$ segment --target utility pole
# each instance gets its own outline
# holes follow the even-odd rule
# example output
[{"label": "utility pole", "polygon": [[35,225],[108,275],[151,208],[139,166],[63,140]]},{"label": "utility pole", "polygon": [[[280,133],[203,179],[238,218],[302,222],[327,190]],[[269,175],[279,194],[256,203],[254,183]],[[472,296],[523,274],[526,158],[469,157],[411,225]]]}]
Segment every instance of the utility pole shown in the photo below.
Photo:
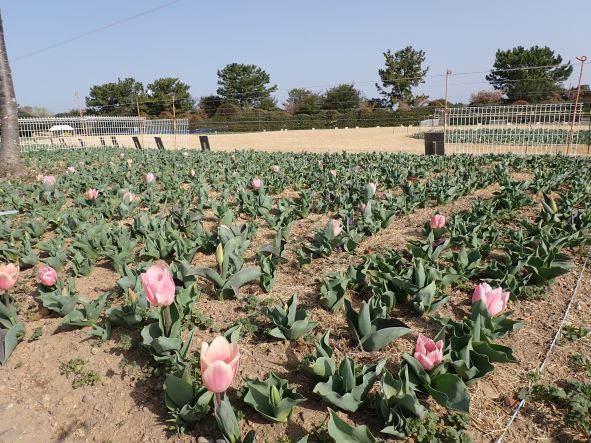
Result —
[{"label": "utility pole", "polygon": [[574,132],[574,128],[579,101],[581,86],[582,77],[583,73],[584,65],[587,60],[587,56],[575,57],[580,63],[580,74],[578,79],[578,83],[575,104],[572,117],[570,129],[568,137],[568,142],[566,155],[570,155],[571,146],[573,139]]}]

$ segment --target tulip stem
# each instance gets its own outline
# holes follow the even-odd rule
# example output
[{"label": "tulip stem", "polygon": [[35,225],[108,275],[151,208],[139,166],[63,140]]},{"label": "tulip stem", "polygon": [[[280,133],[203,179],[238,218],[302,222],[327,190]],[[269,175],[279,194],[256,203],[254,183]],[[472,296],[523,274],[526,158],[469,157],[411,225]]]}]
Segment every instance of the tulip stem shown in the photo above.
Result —
[{"label": "tulip stem", "polygon": [[172,324],[172,320],[170,310],[170,306],[165,306],[161,308],[162,310],[163,320],[165,332],[165,336],[169,338],[170,334]]},{"label": "tulip stem", "polygon": [[216,410],[218,409],[221,404],[221,393],[215,393],[215,406]]},{"label": "tulip stem", "polygon": [[5,305],[8,309],[10,306],[10,299],[8,293],[8,291],[4,291]]}]

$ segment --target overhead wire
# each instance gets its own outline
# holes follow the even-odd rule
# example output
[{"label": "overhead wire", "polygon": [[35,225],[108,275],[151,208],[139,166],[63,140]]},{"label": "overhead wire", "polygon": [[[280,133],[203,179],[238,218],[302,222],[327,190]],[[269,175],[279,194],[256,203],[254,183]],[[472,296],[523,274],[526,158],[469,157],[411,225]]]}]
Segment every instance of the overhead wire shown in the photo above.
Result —
[{"label": "overhead wire", "polygon": [[40,54],[65,45],[82,38],[114,27],[160,10],[171,6],[184,0],[173,0],[166,3],[117,20],[106,25],[95,28],[81,33],[55,43],[24,54],[13,59],[14,62],[18,61]]}]

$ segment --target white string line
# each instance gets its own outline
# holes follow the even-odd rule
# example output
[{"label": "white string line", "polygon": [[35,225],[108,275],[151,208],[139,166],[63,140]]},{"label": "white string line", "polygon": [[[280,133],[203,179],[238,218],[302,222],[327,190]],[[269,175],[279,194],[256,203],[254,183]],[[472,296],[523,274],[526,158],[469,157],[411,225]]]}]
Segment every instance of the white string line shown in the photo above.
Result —
[{"label": "white string line", "polygon": [[[573,302],[578,291],[579,286],[588,261],[588,256],[585,260],[572,295],[561,322],[560,323],[555,335],[549,347],[545,357],[538,369],[538,372],[542,372],[555,345],[560,335],[563,326],[567,318]],[[495,443],[501,443],[507,431],[509,430],[526,401],[524,397],[514,411],[509,422]]]}]

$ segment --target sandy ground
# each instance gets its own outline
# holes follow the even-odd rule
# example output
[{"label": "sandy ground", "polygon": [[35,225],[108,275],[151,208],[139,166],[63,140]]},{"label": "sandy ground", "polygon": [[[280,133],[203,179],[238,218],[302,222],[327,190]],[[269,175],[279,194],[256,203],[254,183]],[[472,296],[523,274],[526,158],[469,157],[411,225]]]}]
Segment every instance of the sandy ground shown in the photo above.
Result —
[{"label": "sandy ground", "polygon": [[[424,153],[424,140],[412,139],[410,135],[425,128],[411,127],[378,127],[376,128],[361,128],[277,131],[227,134],[207,134],[211,149],[218,150],[252,149],[267,151],[290,151],[335,152],[346,150],[351,152],[376,151]],[[96,137],[92,136],[59,137],[30,140],[26,143],[34,142],[47,146],[53,146],[57,149],[79,148],[83,145],[101,147],[104,141],[106,147],[114,146],[111,136]],[[137,135],[138,142],[145,148],[156,148],[155,137],[160,137],[166,149],[184,148],[201,149],[199,134],[181,135],[159,134],[161,135]],[[134,148],[132,135],[116,135],[115,140],[120,147]]]},{"label": "sandy ground", "polygon": [[412,127],[381,127],[379,128],[363,128],[308,130],[263,132],[235,134],[220,134],[208,135],[211,148],[226,150],[249,148],[265,151],[299,151],[322,152],[336,152],[344,150],[351,152],[374,151],[424,153],[424,141],[408,137],[422,128]]},{"label": "sandy ground", "polygon": [[[428,128],[399,126],[393,127],[323,129],[311,130],[293,130],[243,133],[207,134],[211,149],[227,151],[250,149],[265,151],[299,152],[303,151],[314,152],[366,152],[370,151],[401,152],[420,154],[425,153],[424,140],[409,137],[414,133],[431,130]],[[56,149],[68,149],[86,147],[112,147],[114,142],[120,147],[135,148],[133,137],[136,138],[143,148],[153,149],[157,148],[155,137],[159,137],[166,149],[201,149],[200,134],[180,135],[163,134],[155,135],[139,135],[135,137],[131,135],[100,136],[80,136],[28,139],[20,143],[25,150],[35,150],[35,146],[28,143],[39,143],[46,149],[48,145]],[[446,154],[459,153],[478,154],[512,152],[518,154],[531,154],[558,153],[567,154],[566,146],[540,145],[536,146],[514,145],[494,145],[477,143],[479,144],[446,144]],[[587,145],[574,145],[569,153],[577,155],[590,155],[590,150]]]}]

